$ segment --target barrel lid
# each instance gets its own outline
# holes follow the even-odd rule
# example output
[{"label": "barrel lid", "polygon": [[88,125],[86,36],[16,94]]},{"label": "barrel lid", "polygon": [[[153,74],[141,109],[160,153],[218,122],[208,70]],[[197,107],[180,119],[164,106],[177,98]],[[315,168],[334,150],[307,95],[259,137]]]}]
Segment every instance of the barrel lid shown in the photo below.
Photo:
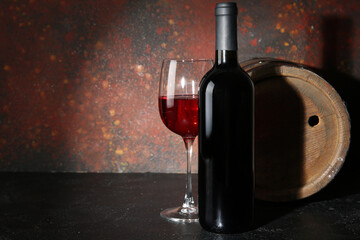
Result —
[{"label": "barrel lid", "polygon": [[253,80],[255,88],[255,151],[256,197],[263,200],[274,201],[288,201],[305,198],[317,192],[327,185],[335,176],[340,169],[344,162],[350,141],[350,125],[348,112],[341,98],[330,84],[311,70],[299,64],[271,59],[254,59],[240,64]]}]

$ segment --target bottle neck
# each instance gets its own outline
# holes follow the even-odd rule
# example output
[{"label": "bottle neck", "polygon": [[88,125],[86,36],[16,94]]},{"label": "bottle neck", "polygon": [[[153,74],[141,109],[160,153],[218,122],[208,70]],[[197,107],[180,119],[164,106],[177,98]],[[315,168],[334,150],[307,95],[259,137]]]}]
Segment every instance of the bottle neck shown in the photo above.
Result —
[{"label": "bottle neck", "polygon": [[238,61],[237,50],[216,50],[215,53],[215,65],[224,65],[222,64],[231,65],[238,65]]},{"label": "bottle neck", "polygon": [[237,10],[236,6],[231,6],[226,8],[220,8],[220,7],[216,9],[216,42],[215,47],[216,51],[215,56],[215,65],[230,64],[238,64],[237,53]]}]

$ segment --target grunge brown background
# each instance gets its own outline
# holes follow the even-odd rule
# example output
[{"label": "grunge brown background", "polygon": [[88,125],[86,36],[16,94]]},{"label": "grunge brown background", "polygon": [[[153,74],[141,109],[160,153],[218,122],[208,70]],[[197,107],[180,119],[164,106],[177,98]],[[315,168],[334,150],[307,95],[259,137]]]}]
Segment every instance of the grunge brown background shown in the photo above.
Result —
[{"label": "grunge brown background", "polygon": [[[0,1],[0,171],[115,172],[184,172],[186,165],[184,147],[181,138],[167,130],[159,116],[157,102],[157,90],[162,58],[214,58],[214,10],[216,1],[190,0],[181,1],[171,0],[146,1],[140,0],[97,1],[93,0],[64,1],[30,0]],[[246,0],[237,2],[239,10],[238,25],[239,59],[243,61],[257,57],[273,57],[305,64],[328,73],[332,76],[345,76],[338,85],[356,83],[360,76],[360,3],[356,0],[342,1],[338,0],[288,1]],[[339,93],[347,102],[350,111],[356,109],[351,104],[359,101],[358,96],[339,89]],[[356,117],[352,117],[352,124],[356,131]],[[351,89],[353,85],[348,85],[345,89]]]}]

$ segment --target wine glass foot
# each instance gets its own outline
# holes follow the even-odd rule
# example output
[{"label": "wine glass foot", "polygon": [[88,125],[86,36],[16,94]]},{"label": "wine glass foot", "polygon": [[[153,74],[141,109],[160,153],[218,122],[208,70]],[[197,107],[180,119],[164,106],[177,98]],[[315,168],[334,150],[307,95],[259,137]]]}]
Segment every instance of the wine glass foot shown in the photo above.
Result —
[{"label": "wine glass foot", "polygon": [[187,223],[198,222],[198,211],[197,207],[184,208],[182,207],[174,207],[176,208],[171,208],[163,210],[160,214],[161,217],[169,221],[183,223]]}]

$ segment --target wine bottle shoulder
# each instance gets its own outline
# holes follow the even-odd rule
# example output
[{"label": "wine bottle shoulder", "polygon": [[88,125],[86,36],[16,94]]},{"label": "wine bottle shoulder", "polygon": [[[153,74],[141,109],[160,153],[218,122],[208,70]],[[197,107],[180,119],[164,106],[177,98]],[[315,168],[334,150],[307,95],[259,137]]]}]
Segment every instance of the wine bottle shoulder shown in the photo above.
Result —
[{"label": "wine bottle shoulder", "polygon": [[200,84],[200,92],[206,90],[209,84],[213,88],[240,88],[246,91],[254,91],[254,86],[252,81],[248,74],[240,67],[213,67],[203,78]]}]

